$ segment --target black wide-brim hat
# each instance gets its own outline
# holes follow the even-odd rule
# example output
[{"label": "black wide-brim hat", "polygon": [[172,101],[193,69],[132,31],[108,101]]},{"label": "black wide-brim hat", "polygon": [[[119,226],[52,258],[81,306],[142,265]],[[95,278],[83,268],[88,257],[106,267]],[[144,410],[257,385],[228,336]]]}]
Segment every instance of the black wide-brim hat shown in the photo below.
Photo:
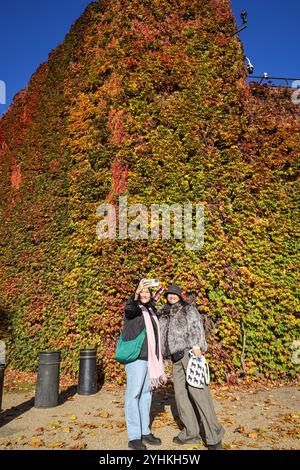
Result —
[{"label": "black wide-brim hat", "polygon": [[175,284],[171,284],[168,288],[165,293],[166,298],[168,294],[173,294],[177,295],[183,300],[182,294],[182,290],[181,289],[178,285]]}]

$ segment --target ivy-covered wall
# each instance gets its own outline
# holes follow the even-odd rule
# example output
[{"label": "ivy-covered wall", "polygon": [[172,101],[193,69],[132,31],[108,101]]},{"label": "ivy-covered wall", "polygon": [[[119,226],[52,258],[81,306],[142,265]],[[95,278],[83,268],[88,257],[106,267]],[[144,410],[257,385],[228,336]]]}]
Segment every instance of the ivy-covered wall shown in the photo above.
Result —
[{"label": "ivy-covered wall", "polygon": [[[300,338],[299,300],[299,194],[300,108],[291,102],[291,91],[271,89],[262,85],[247,83],[243,48],[238,36],[229,37],[236,26],[229,0],[106,0],[91,3],[72,28],[62,44],[50,53],[48,61],[41,65],[0,122],[0,336],[7,339],[10,365],[25,370],[35,370],[39,351],[58,348],[62,353],[64,371],[77,373],[79,348],[97,345],[101,367],[107,380],[123,381],[124,369],[113,360],[115,346],[122,324],[124,302],[142,276],[157,276],[166,284],[173,281],[180,284],[185,291],[196,295],[200,312],[216,324],[208,355],[215,381],[235,380],[243,367],[249,377],[294,378],[299,366],[291,362],[292,342]],[[96,238],[97,208],[103,202],[118,204],[118,195],[127,195],[129,204],[196,203],[205,205],[204,248],[194,251],[186,250],[185,240],[100,240]]]}]

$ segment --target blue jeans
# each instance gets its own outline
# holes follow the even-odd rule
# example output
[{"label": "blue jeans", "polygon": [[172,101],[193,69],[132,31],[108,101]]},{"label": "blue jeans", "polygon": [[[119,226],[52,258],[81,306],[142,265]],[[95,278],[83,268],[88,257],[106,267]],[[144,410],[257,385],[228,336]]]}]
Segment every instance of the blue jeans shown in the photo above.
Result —
[{"label": "blue jeans", "polygon": [[148,367],[148,362],[144,360],[136,360],[131,363],[125,365],[127,380],[125,399],[125,413],[128,437],[129,441],[143,438],[142,435],[146,435],[150,433],[150,412],[152,396],[152,391],[149,384]]}]

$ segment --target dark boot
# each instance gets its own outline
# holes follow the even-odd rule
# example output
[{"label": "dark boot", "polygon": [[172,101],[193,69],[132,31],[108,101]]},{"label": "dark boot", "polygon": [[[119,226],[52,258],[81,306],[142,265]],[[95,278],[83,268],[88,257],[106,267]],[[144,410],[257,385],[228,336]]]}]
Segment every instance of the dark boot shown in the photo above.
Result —
[{"label": "dark boot", "polygon": [[222,443],[220,440],[220,442],[214,445],[207,445],[207,449],[210,450],[222,450]]},{"label": "dark boot", "polygon": [[151,433],[147,435],[142,435],[142,441],[148,444],[153,445],[161,445],[161,439],[156,437]]},{"label": "dark boot", "polygon": [[133,450],[147,450],[147,448],[143,443],[141,439],[135,439],[137,440],[132,440],[128,442],[128,447]]}]

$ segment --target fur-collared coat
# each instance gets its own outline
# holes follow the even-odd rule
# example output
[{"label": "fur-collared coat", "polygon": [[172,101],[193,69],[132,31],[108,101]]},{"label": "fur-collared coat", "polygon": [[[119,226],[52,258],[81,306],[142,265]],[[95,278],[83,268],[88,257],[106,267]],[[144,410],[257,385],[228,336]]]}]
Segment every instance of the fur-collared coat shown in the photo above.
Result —
[{"label": "fur-collared coat", "polygon": [[170,357],[170,355],[188,348],[191,349],[195,346],[199,346],[202,352],[206,352],[207,346],[202,318],[195,304],[178,302],[171,306],[165,305],[158,309],[158,316],[160,327],[162,356],[166,358]]}]

